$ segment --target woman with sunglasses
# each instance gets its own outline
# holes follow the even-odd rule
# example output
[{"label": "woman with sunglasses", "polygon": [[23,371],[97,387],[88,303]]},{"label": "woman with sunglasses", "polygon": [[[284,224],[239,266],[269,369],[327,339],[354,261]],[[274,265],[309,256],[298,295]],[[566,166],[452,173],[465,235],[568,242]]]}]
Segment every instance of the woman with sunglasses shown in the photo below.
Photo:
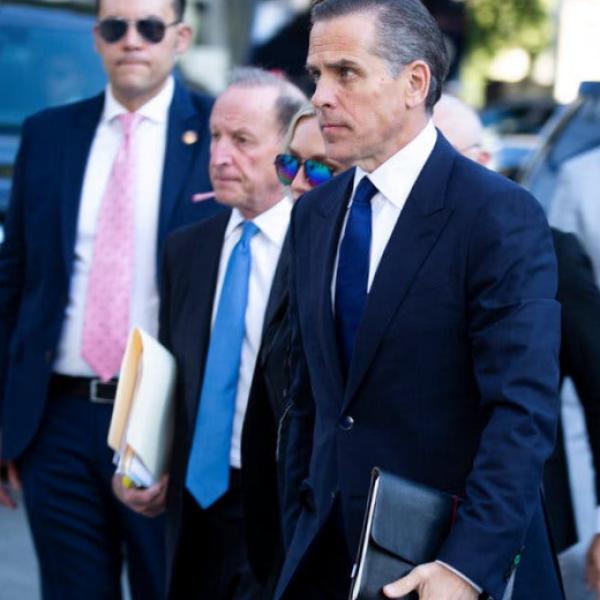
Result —
[{"label": "woman with sunglasses", "polygon": [[315,110],[312,104],[307,103],[296,114],[293,118],[284,141],[284,153],[277,156],[275,160],[275,168],[279,179],[294,200],[307,191],[329,180],[336,174],[344,170],[343,165],[326,157],[324,141],[319,127]]}]

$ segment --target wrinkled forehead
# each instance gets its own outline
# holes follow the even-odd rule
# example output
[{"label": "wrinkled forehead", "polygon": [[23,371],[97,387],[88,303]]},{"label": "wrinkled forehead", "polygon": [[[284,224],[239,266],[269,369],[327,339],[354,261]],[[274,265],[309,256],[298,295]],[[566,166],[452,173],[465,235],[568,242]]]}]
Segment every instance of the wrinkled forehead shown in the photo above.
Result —
[{"label": "wrinkled forehead", "polygon": [[210,123],[212,129],[218,129],[222,132],[234,132],[240,130],[257,135],[266,135],[270,133],[278,133],[276,113],[276,101],[279,95],[278,88],[270,86],[238,86],[234,85],[221,94],[216,101],[211,114]]}]

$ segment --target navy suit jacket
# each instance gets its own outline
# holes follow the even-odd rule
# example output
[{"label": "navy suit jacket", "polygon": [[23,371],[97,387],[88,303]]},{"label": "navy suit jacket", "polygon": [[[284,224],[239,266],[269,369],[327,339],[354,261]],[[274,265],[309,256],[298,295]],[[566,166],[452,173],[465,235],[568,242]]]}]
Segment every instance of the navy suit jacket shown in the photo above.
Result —
[{"label": "navy suit jacket", "polygon": [[[199,399],[210,338],[212,313],[223,240],[230,214],[228,210],[211,219],[182,229],[168,239],[161,268],[160,340],[175,356],[178,367],[175,397],[175,434],[170,470],[170,479],[167,497],[167,576],[169,589],[173,588],[174,564],[181,541],[181,533],[184,526],[183,498],[188,461],[195,429]],[[275,461],[276,411],[270,408],[268,394],[261,384],[275,329],[280,328],[281,310],[287,299],[287,244],[284,244],[273,280],[265,313],[262,336],[242,434],[242,491],[245,516],[251,515],[262,523],[248,523],[245,533],[250,561],[256,576],[265,584],[276,568],[278,557],[279,512]],[[186,585],[179,581],[176,589],[185,589]]]},{"label": "navy suit jacket", "polygon": [[296,205],[291,224],[291,313],[293,365],[292,401],[286,459],[285,535],[288,551],[276,597],[280,597],[292,579],[298,565],[328,517],[335,498],[339,496],[348,547],[355,554],[373,466],[463,497],[456,523],[437,557],[466,575],[495,599],[501,599],[517,563],[514,598],[547,600],[562,597],[541,508],[540,484],[543,465],[553,448],[558,409],[560,309],[556,300],[556,265],[549,228],[539,204],[522,188],[460,156],[439,133],[437,143],[409,196],[378,267],[359,326],[347,381],[342,376],[332,308],[331,281],[340,232],[353,180],[353,170],[306,194]]},{"label": "navy suit jacket", "polygon": [[[80,196],[89,152],[104,105],[104,93],[91,99],[41,112],[26,120],[15,168],[11,200],[5,230],[5,240],[0,251],[0,429],[2,433],[0,452],[4,459],[15,459],[26,449],[39,427],[46,400],[48,384],[63,323],[73,265]],[[157,258],[167,234],[175,228],[208,216],[221,209],[213,202],[192,203],[192,194],[211,190],[208,174],[209,131],[208,120],[213,100],[191,94],[177,83],[170,107],[160,205]],[[196,143],[187,144],[181,139],[185,131],[195,131],[199,137]]]}]

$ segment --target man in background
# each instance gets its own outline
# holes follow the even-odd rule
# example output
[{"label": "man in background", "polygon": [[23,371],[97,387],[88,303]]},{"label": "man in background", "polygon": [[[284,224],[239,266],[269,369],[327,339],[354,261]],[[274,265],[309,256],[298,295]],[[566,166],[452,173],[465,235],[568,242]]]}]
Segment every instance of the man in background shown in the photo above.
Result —
[{"label": "man in background", "polygon": [[[562,377],[570,377],[573,381],[583,408],[596,473],[600,472],[600,371],[597,367],[600,362],[600,294],[594,280],[591,262],[575,235],[551,228],[557,258],[558,274],[557,300],[561,303],[561,343],[560,364]],[[556,551],[561,553],[577,542],[577,534],[563,430],[560,421],[555,449],[545,467],[544,476],[545,504]],[[482,124],[476,112],[460,100],[452,96],[443,95],[433,111],[433,122],[456,149],[473,160],[485,166],[489,165],[492,156],[484,147]],[[600,536],[596,535],[589,549],[586,579],[590,588],[600,595]],[[572,596],[565,581],[568,597]]]},{"label": "man in background", "polygon": [[[215,203],[194,204],[192,195],[208,190],[208,118],[212,101],[190,94],[171,75],[176,58],[188,48],[193,32],[183,21],[184,0],[99,0],[94,38],[110,81],[106,91],[95,98],[38,113],[25,122],[14,177],[11,200],[0,257],[0,459],[13,487],[23,486],[25,504],[40,566],[42,595],[47,598],[119,599],[123,549],[126,553],[132,597],[148,599],[164,597],[164,525],[162,519],[149,520],[126,509],[111,495],[112,453],[105,445],[119,367],[130,327],[139,326],[156,336],[158,327],[157,260],[168,231],[217,212]],[[0,504],[15,506],[7,488],[0,488]]]},{"label": "man in background", "polygon": [[[290,120],[306,98],[295,86],[263,70],[248,68],[235,71],[231,84],[217,99],[210,120],[210,175],[218,202],[230,209],[214,218],[176,233],[167,243],[162,271],[161,340],[176,357],[178,367],[175,436],[168,491],[159,484],[146,490],[126,489],[120,476],[115,476],[115,492],[125,503],[144,514],[157,515],[167,507],[169,595],[172,599],[250,600],[271,598],[270,585],[281,560],[278,495],[275,460],[277,426],[265,389],[257,385],[263,374],[256,358],[268,351],[264,341],[274,339],[271,330],[287,291],[287,247],[285,242],[292,202],[284,194],[274,169],[275,156],[280,152]],[[279,369],[285,368],[282,356]]]}]

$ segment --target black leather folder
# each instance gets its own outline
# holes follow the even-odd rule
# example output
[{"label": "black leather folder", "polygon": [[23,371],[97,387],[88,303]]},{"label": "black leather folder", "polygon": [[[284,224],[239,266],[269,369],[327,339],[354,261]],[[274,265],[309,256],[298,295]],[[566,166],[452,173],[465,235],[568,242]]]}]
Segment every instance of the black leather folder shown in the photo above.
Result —
[{"label": "black leather folder", "polygon": [[[373,471],[359,548],[353,569],[349,600],[383,600],[382,587],[404,576],[416,566],[433,560],[448,534],[454,521],[459,498],[382,471],[376,467]],[[417,593],[412,593],[403,600],[417,600]]]}]

